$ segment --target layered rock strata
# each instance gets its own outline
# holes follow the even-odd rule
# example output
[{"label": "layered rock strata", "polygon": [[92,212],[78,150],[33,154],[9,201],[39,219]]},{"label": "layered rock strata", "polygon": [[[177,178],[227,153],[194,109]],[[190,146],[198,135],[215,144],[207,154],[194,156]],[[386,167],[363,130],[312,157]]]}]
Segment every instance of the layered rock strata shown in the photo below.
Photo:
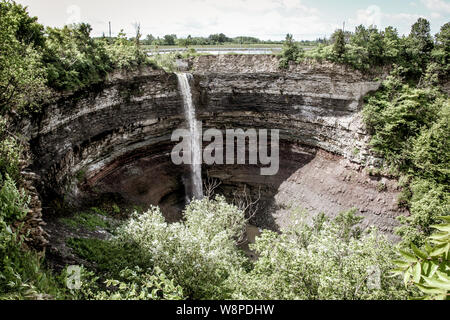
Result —
[{"label": "layered rock strata", "polygon": [[[223,56],[201,56],[187,61],[194,77],[193,94],[197,107],[197,118],[202,121],[204,129],[280,129],[281,163],[279,175],[271,177],[260,176],[257,167],[240,165],[204,166],[204,172],[221,181],[220,190],[231,198],[233,191],[247,185],[252,192],[263,190],[262,212],[258,224],[275,228],[285,223],[288,211],[294,207],[301,207],[315,213],[322,211],[334,216],[339,211],[356,208],[367,217],[368,224],[375,224],[390,233],[396,224],[394,217],[401,213],[396,204],[398,189],[394,181],[370,177],[363,172],[362,166],[376,164],[378,160],[370,154],[367,144],[369,138],[362,122],[363,96],[379,87],[379,82],[361,73],[328,63],[308,63],[292,65],[289,70],[279,70],[276,56],[227,55]],[[160,205],[173,215],[185,200],[184,189],[187,167],[175,166],[171,161],[170,154],[174,144],[170,138],[175,129],[185,126],[181,99],[176,76],[160,70],[143,69],[133,73],[117,73],[110,76],[106,82],[86,92],[69,96],[45,108],[39,120],[30,125],[35,160],[33,170],[43,178],[42,193],[45,199],[57,195],[74,204],[81,204],[85,201],[106,194],[115,194],[132,203],[147,205]]]}]

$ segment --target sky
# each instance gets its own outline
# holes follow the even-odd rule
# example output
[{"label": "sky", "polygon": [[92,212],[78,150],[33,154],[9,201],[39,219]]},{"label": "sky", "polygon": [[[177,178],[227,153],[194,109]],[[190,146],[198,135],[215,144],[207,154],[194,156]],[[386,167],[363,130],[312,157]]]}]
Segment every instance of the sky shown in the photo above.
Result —
[{"label": "sky", "polygon": [[216,33],[224,33],[230,37],[245,35],[257,37],[264,40],[282,40],[288,32],[292,34],[296,40],[313,40],[319,37],[329,36],[336,28],[342,28],[344,21],[346,30],[353,31],[355,26],[362,24],[367,26],[372,25],[382,28],[391,25],[397,28],[400,34],[409,34],[410,26],[421,16],[431,21],[432,33],[437,33],[442,25],[450,21],[450,0],[293,0],[125,0],[17,0],[15,1],[28,7],[31,15],[38,16],[39,22],[47,26],[60,27],[66,24],[84,22],[91,24],[94,36],[100,36],[104,33],[108,35],[108,22],[111,21],[113,36],[123,29],[130,38],[135,32],[135,24],[140,23],[143,35],[163,36],[168,33],[184,37],[188,35],[197,36],[206,36]]}]

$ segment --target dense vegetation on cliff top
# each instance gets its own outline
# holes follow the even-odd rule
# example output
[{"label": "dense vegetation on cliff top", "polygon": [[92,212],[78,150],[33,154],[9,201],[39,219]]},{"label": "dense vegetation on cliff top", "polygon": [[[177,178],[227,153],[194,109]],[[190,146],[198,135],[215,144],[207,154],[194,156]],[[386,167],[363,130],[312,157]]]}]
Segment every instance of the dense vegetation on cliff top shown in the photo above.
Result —
[{"label": "dense vegetation on cliff top", "polygon": [[[128,41],[123,33],[113,40],[91,38],[89,24],[45,29],[20,6],[11,1],[1,0],[0,7],[0,298],[113,299],[182,299],[186,298],[265,299],[396,299],[419,294],[413,286],[406,289],[399,277],[390,277],[390,270],[403,274],[406,286],[413,283],[430,298],[447,298],[449,265],[448,267],[449,235],[448,224],[434,225],[446,219],[449,212],[449,100],[439,89],[439,84],[448,81],[450,25],[446,24],[434,39],[429,32],[429,24],[421,18],[413,27],[409,37],[400,38],[392,27],[381,32],[374,28],[358,27],[348,40],[339,30],[333,37],[333,44],[304,53],[289,36],[280,60],[280,67],[287,67],[289,62],[307,59],[322,59],[345,64],[361,70],[389,66],[392,71],[380,90],[367,98],[364,114],[372,139],[373,149],[386,159],[385,166],[401,178],[405,191],[402,203],[410,208],[411,216],[403,218],[404,225],[399,231],[403,238],[403,249],[400,256],[392,245],[373,230],[361,233],[353,227],[359,220],[352,212],[344,213],[332,222],[319,215],[313,226],[308,226],[299,215],[297,222],[281,235],[266,230],[253,247],[260,259],[251,262],[236,245],[242,235],[246,214],[220,197],[191,203],[186,209],[184,222],[167,225],[157,208],[121,221],[112,230],[114,235],[111,240],[71,239],[68,243],[78,255],[94,263],[98,267],[83,272],[82,290],[69,290],[65,284],[66,271],[57,276],[45,270],[43,258],[31,249],[24,249],[24,231],[20,224],[28,212],[30,198],[23,187],[21,169],[26,158],[27,144],[11,126],[11,119],[21,114],[31,113],[57,92],[80,90],[102,80],[112,70],[153,64],[139,47],[139,33],[134,41]],[[380,274],[380,283],[368,286],[368,269],[375,267]],[[104,221],[87,217],[90,227],[104,227]]]},{"label": "dense vegetation on cliff top", "polygon": [[[446,216],[450,215],[450,103],[447,92],[443,92],[441,86],[449,83],[450,49],[450,23],[445,24],[434,38],[430,33],[430,23],[421,17],[412,27],[408,37],[399,37],[396,30],[390,26],[382,32],[374,27],[366,28],[362,26],[357,27],[354,33],[346,36],[342,30],[336,31],[332,38],[334,43],[328,46],[322,45],[309,52],[303,52],[293,40],[291,35],[287,36],[280,60],[280,68],[287,68],[291,61],[298,62],[310,59],[324,60],[347,65],[358,70],[377,73],[387,69],[391,71],[378,91],[366,97],[363,113],[365,122],[372,137],[371,142],[374,151],[384,158],[384,167],[379,171],[398,177],[403,188],[403,194],[399,202],[410,210],[410,216],[400,218],[402,226],[395,231],[402,237],[401,247],[413,247],[415,253],[419,252],[416,247],[425,247],[430,244],[430,235],[436,231],[435,226]],[[442,230],[447,233],[439,243],[448,253],[435,263],[446,271],[446,276],[442,275],[447,283],[443,288],[432,290],[423,287],[425,280],[418,276],[413,281],[427,293],[440,294],[444,296],[448,289],[449,275],[448,251],[449,247],[448,226]],[[416,259],[406,256],[401,269],[406,278],[413,272],[411,262],[416,268],[416,274],[426,273],[430,266],[421,268],[417,261],[433,260],[425,250],[418,254]]]},{"label": "dense vegetation on cliff top", "polygon": [[412,215],[400,218],[404,225],[396,231],[403,237],[403,244],[413,243],[421,246],[432,231],[431,225],[437,223],[437,217],[450,214],[450,168],[450,102],[446,93],[442,92],[441,85],[450,81],[450,23],[445,24],[434,38],[430,35],[430,23],[421,17],[412,27],[408,37],[399,37],[396,30],[390,26],[382,32],[373,27],[359,26],[346,40],[343,31],[339,30],[333,35],[334,43],[328,46],[323,46],[306,53],[299,49],[293,41],[292,36],[288,35],[280,61],[280,67],[287,67],[290,61],[302,61],[309,59],[323,59],[347,65],[365,72],[375,72],[389,69],[390,73],[383,83],[381,89],[366,98],[363,114],[369,132],[372,136],[371,143],[373,150],[385,159],[384,170],[400,178],[404,191],[400,204],[409,208]]}]

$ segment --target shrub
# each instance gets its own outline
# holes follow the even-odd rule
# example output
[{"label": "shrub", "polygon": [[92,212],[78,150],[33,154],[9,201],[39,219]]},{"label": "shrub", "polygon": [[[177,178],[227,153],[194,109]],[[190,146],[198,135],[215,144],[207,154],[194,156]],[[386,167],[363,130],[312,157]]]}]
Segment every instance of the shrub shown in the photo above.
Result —
[{"label": "shrub", "polygon": [[53,276],[42,267],[42,259],[37,253],[22,248],[22,240],[17,229],[13,228],[13,224],[17,226],[27,213],[29,199],[23,191],[18,190],[13,180],[7,175],[2,179],[0,175],[0,288],[0,299],[56,299],[64,296],[64,291],[60,289],[58,282]]},{"label": "shrub", "polygon": [[235,293],[234,298],[243,299],[267,299],[324,300],[341,299],[345,300],[366,299],[402,299],[407,296],[407,292],[402,286],[400,279],[389,277],[388,273],[393,267],[392,260],[395,256],[395,252],[390,242],[374,230],[360,236],[358,231],[353,229],[355,223],[360,220],[355,216],[354,211],[341,214],[335,221],[327,221],[323,216],[319,216],[311,227],[300,219],[292,226],[281,234],[269,231],[265,231],[252,247],[259,257],[252,271],[238,280],[241,284],[240,291]]},{"label": "shrub", "polygon": [[194,201],[185,209],[185,223],[167,224],[158,208],[153,208],[140,216],[136,215],[118,231],[118,242],[133,242],[143,250],[149,252],[152,263],[183,288],[184,294],[193,299],[223,299],[230,298],[232,288],[227,281],[233,273],[239,272],[245,261],[243,253],[237,249],[236,242],[244,230],[244,214],[235,207],[226,203],[223,197],[218,197],[213,200]]},{"label": "shrub", "polygon": [[294,42],[293,37],[291,34],[287,34],[286,37],[285,41],[283,45],[283,49],[281,53],[280,54],[280,59],[279,64],[280,68],[285,69],[289,68],[289,62],[291,61],[295,62],[300,59],[304,56],[304,52],[303,49],[299,47],[297,43]]},{"label": "shrub", "polygon": [[147,269],[153,266],[149,253],[143,250],[135,243],[129,241],[122,243],[117,241],[94,239],[81,239],[71,238],[67,240],[67,245],[72,248],[75,254],[89,261],[94,262],[96,266],[96,270],[107,277],[118,277],[121,270],[129,268],[139,267],[143,269]]},{"label": "shrub", "polygon": [[450,196],[448,190],[448,186],[443,185],[427,179],[417,179],[416,177],[409,187],[411,191],[411,196],[409,200],[410,216],[399,217],[400,222],[404,224],[402,227],[398,228],[397,233],[402,237],[404,245],[409,246],[409,243],[413,243],[419,246],[423,245],[426,237],[429,236],[432,230],[431,225],[437,223],[437,216],[449,215],[450,209]]},{"label": "shrub", "polygon": [[106,40],[101,43],[105,48],[106,53],[111,63],[111,68],[116,69],[134,69],[142,65],[153,65],[143,50],[134,42],[127,40],[126,35],[121,31],[118,36],[112,44],[108,44]]},{"label": "shrub", "polygon": [[107,280],[103,282],[105,286],[99,286],[98,279],[94,273],[89,271],[84,268],[81,269],[81,289],[71,292],[73,299],[102,300],[182,300],[184,297],[181,287],[174,284],[173,280],[168,279],[161,269],[157,268],[153,270],[146,270],[138,267],[122,269],[116,278]]},{"label": "shrub", "polygon": [[90,37],[91,27],[87,24],[78,24],[80,25],[65,26],[61,29],[55,28],[47,28],[46,32],[48,36],[46,42],[44,58],[47,67],[48,81],[49,85],[54,88],[60,90],[77,90],[98,82],[102,80],[106,74],[111,68],[109,58],[102,43],[94,40]]},{"label": "shrub", "polygon": [[413,165],[423,173],[423,175],[441,182],[450,181],[450,170],[449,166],[450,160],[450,103],[448,98],[441,103],[442,107],[437,116],[437,121],[428,129],[424,128],[413,144],[412,157]]},{"label": "shrub", "polygon": [[443,104],[440,94],[435,89],[423,89],[413,88],[408,85],[403,84],[401,79],[395,73],[385,81],[381,89],[371,96],[367,97],[363,112],[364,120],[369,130],[372,135],[371,144],[375,150],[381,154],[391,164],[401,169],[405,169],[411,165],[411,150],[415,138],[421,134],[422,130],[431,127],[438,116]]},{"label": "shrub", "polygon": [[13,109],[17,111],[22,111],[28,108],[37,108],[39,104],[49,93],[46,83],[46,74],[42,59],[41,46],[44,40],[42,33],[42,26],[36,23],[37,18],[30,18],[27,13],[24,7],[15,3],[16,2],[2,0],[0,3],[0,63],[0,113]]},{"label": "shrub", "polygon": [[6,129],[7,124],[5,119],[0,116],[0,175],[7,175],[11,177],[15,180],[20,179],[20,168],[19,164],[22,151],[21,145],[17,141],[13,136],[9,135]]}]

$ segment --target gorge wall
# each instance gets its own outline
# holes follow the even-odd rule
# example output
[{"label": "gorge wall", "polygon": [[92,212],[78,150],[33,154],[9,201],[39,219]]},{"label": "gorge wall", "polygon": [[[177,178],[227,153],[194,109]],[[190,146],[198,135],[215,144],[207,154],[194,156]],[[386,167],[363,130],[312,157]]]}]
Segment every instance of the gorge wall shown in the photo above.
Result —
[{"label": "gorge wall", "polygon": [[[365,224],[374,224],[389,234],[396,224],[395,217],[402,213],[397,204],[398,188],[396,182],[385,178],[369,177],[361,165],[376,165],[380,160],[372,156],[367,146],[369,138],[362,122],[361,112],[364,95],[379,88],[379,82],[361,73],[328,63],[316,63],[292,65],[289,70],[279,70],[276,56],[225,55],[221,56],[202,56],[190,59],[188,65],[194,77],[192,92],[197,106],[197,118],[203,122],[203,131],[208,128],[227,129],[280,129],[280,173],[275,176],[261,176],[257,166],[234,165],[203,167],[203,173],[222,182],[217,191],[232,198],[233,191],[245,187],[253,193],[262,192],[261,211],[255,220],[256,225],[276,229],[289,222],[289,212],[296,209],[306,209],[313,213],[324,212],[332,216],[341,211],[356,208],[367,218]],[[185,200],[184,189],[188,167],[174,166],[169,155],[174,145],[170,138],[173,130],[184,126],[183,106],[176,75],[159,70],[143,69],[135,72],[113,74],[102,84],[87,92],[65,97],[44,109],[40,118],[27,125],[35,160],[32,169],[41,176],[41,194],[45,200],[58,195],[76,206],[105,195],[116,195],[129,202],[144,205],[160,205],[167,214],[169,220],[176,219]]]}]

